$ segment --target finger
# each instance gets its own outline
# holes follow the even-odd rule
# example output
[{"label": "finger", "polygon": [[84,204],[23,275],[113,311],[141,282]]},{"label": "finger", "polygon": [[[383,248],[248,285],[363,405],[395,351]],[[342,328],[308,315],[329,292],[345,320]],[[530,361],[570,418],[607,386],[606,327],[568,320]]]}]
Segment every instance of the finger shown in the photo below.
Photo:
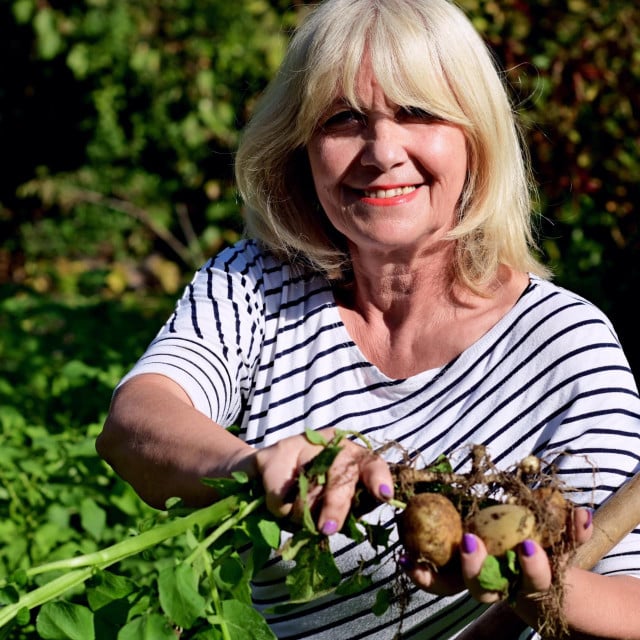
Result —
[{"label": "finger", "polygon": [[265,493],[265,505],[270,512],[277,517],[284,517],[289,516],[292,511],[294,503],[289,497],[297,494],[297,474],[293,472],[286,476],[282,476],[282,471],[277,470],[273,465],[267,465],[262,468],[262,481]]},{"label": "finger", "polygon": [[480,584],[478,578],[485,560],[488,554],[484,543],[481,538],[467,532],[463,537],[461,545],[461,573],[464,581],[471,595],[480,602],[485,603],[493,603],[503,599],[503,594],[500,592],[484,590]]},{"label": "finger", "polygon": [[593,512],[591,509],[582,507],[575,510],[573,522],[574,528],[574,540],[580,545],[590,539],[593,533]]},{"label": "finger", "polygon": [[318,526],[323,533],[330,535],[341,529],[352,506],[354,496],[359,482],[371,494],[376,501],[384,501],[393,497],[393,479],[387,463],[379,456],[371,451],[351,442],[347,442],[334,461],[326,476],[328,480],[324,493],[322,507],[319,515]]},{"label": "finger", "polygon": [[424,590],[432,592],[435,580],[435,572],[427,565],[413,563],[409,557],[405,555],[400,557],[399,563],[407,575],[415,585]]},{"label": "finger", "polygon": [[405,554],[398,559],[398,563],[405,573],[412,581],[418,587],[436,595],[452,595],[461,591],[465,588],[460,572],[460,564],[459,559],[456,555],[447,565],[438,568],[431,566],[427,563],[414,563],[409,556]]},{"label": "finger", "polygon": [[336,457],[327,474],[327,482],[325,486],[322,501],[322,505],[318,519],[319,530],[326,535],[331,535],[341,529],[348,514],[360,475],[359,462],[363,452],[349,447],[345,447]]},{"label": "finger", "polygon": [[285,517],[302,511],[298,499],[298,478],[306,463],[320,450],[319,446],[312,445],[300,437],[292,437],[281,441],[269,447],[259,450],[256,455],[256,466],[261,476],[265,494],[265,504],[271,513],[279,517]]},{"label": "finger", "polygon": [[546,591],[550,588],[552,579],[552,571],[547,554],[537,542],[528,539],[524,541],[518,546],[517,553],[522,573],[521,592],[525,594],[538,594]]},{"label": "finger", "polygon": [[390,468],[385,460],[378,455],[369,452],[359,461],[360,473],[360,479],[370,494],[378,500],[382,502],[393,498],[394,492],[394,483]]}]

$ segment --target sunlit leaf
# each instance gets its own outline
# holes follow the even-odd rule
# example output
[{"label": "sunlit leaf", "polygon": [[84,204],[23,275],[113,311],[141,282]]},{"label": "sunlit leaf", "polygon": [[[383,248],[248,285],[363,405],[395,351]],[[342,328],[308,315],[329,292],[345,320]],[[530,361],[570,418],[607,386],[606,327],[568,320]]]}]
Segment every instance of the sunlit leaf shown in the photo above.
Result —
[{"label": "sunlit leaf", "polygon": [[36,624],[39,636],[44,640],[94,640],[95,634],[93,620],[93,614],[88,608],[68,602],[62,601],[58,602],[44,603],[37,617]]},{"label": "sunlit leaf", "polygon": [[167,615],[172,621],[184,628],[190,628],[197,618],[204,614],[206,602],[198,591],[198,577],[191,566],[184,563],[174,566],[170,566],[163,569],[159,572],[158,583],[160,604]]}]

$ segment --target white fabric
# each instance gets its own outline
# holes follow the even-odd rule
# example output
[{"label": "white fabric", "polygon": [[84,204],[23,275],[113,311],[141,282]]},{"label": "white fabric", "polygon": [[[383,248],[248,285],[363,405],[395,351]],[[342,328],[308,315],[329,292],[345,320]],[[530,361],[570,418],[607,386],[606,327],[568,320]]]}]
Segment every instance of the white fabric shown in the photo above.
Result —
[{"label": "white fabric", "polygon": [[[240,425],[242,438],[260,448],[289,435],[329,426],[358,431],[377,444],[392,440],[429,462],[441,454],[452,456],[458,468],[465,467],[468,444],[486,444],[497,465],[506,468],[531,452],[557,464],[561,476],[580,491],[571,497],[578,502],[598,504],[640,468],[640,402],[632,374],[610,322],[595,306],[569,291],[535,277],[516,305],[484,336],[446,366],[402,380],[390,379],[366,360],[342,324],[330,284],[319,276],[305,274],[280,263],[250,240],[225,250],[196,274],[170,319],[128,376],[149,372],[165,374],[183,386],[199,410],[223,426]],[[278,638],[351,639],[363,638],[392,639],[398,630],[398,609],[378,618],[369,611],[375,595],[393,568],[393,549],[373,568],[375,586],[362,596],[314,602],[305,609],[271,621]],[[404,617],[402,637],[450,638],[484,608],[466,595],[445,599],[418,592],[413,596]],[[640,530],[634,531],[596,569],[604,573],[640,573]],[[282,565],[274,565],[256,581],[254,597],[258,609],[286,601]],[[355,569],[362,557],[371,557],[368,543],[356,548],[339,535],[331,537],[344,576]],[[392,514],[383,506],[370,517],[390,523]],[[400,459],[398,449],[384,454],[391,462]]]}]

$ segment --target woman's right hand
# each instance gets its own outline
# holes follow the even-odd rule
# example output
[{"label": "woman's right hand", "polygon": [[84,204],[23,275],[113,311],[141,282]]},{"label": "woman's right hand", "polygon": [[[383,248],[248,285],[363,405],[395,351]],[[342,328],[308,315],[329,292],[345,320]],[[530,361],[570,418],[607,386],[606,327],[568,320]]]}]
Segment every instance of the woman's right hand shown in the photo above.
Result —
[{"label": "woman's right hand", "polygon": [[[326,535],[331,535],[341,529],[349,513],[357,485],[362,484],[374,498],[383,502],[393,497],[393,480],[387,463],[378,455],[366,448],[344,438],[340,443],[341,449],[327,473],[326,485],[311,488],[307,498],[312,513],[316,514],[316,523],[319,530]],[[284,439],[255,453],[255,465],[262,478],[268,508],[275,516],[291,518],[295,522],[300,520],[303,506],[297,493],[298,477],[306,465],[322,450],[322,446],[311,443],[305,435],[301,434]],[[329,442],[334,436],[333,428],[319,431]]]}]

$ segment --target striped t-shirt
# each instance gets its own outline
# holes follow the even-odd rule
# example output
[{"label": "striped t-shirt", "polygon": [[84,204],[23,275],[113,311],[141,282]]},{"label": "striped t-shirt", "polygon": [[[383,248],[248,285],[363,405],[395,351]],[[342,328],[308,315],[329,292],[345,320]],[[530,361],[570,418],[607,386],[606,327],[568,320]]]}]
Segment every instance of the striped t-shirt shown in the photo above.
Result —
[{"label": "striped t-shirt", "polygon": [[[392,440],[429,463],[442,454],[450,456],[459,470],[465,467],[469,444],[485,444],[498,467],[507,468],[532,452],[556,464],[563,480],[577,490],[572,500],[597,505],[640,468],[640,402],[634,379],[612,326],[603,313],[580,296],[531,275],[530,284],[513,308],[488,332],[447,365],[404,379],[391,379],[367,361],[343,325],[329,281],[282,263],[249,239],[221,252],[196,273],[171,317],[127,377],[147,372],[160,373],[175,380],[189,395],[196,408],[222,426],[239,425],[241,438],[259,448],[287,436],[330,426],[360,432],[376,446]],[[329,640],[370,638],[392,640],[399,630],[399,610],[394,606],[379,618],[370,611],[378,590],[387,585],[395,569],[396,544],[376,555],[367,542],[358,545],[338,534],[331,537],[335,558],[345,578],[364,562],[373,575],[373,586],[358,595],[323,598],[279,617],[265,614],[278,638]],[[402,638],[449,639],[485,609],[465,593],[441,598],[415,589],[402,618]],[[261,612],[286,601],[286,564],[274,560],[254,583],[254,604]],[[600,573],[640,573],[640,531],[635,530],[596,567]],[[393,528],[393,512],[383,505],[368,517]],[[399,461],[402,453],[398,447],[383,454],[390,461]]]}]

